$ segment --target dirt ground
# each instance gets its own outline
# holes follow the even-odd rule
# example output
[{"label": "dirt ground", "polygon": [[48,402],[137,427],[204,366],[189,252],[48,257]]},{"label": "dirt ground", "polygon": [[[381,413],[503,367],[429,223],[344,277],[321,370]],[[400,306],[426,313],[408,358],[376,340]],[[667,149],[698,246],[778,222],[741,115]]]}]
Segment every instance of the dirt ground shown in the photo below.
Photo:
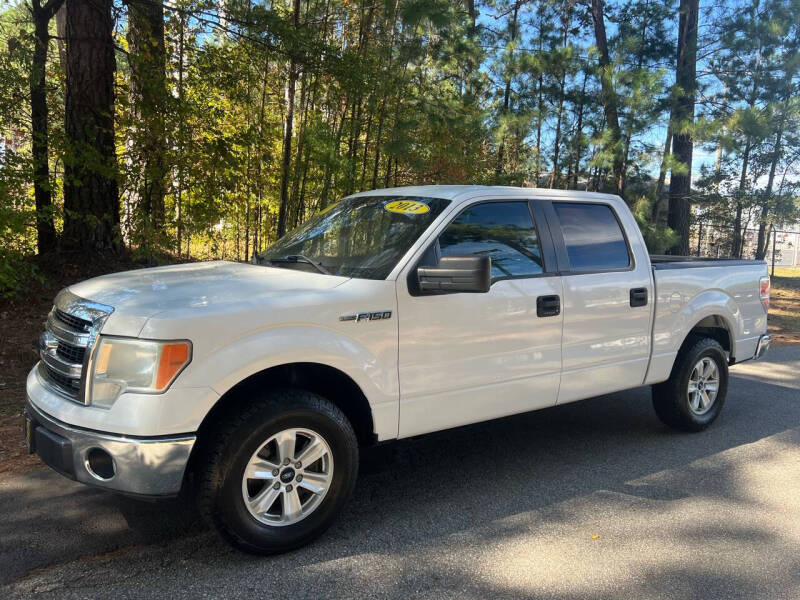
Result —
[{"label": "dirt ground", "polygon": [[[32,282],[22,297],[11,300],[0,300],[0,410],[0,473],[23,472],[42,465],[38,458],[28,455],[22,439],[22,410],[25,400],[25,380],[30,369],[38,359],[37,343],[47,314],[58,291],[67,285],[99,274],[140,267],[130,263],[114,263],[91,267],[66,264],[51,266],[41,282]],[[777,268],[772,283],[769,328],[776,346],[800,343],[800,269]]]},{"label": "dirt ground", "polygon": [[769,330],[776,345],[800,343],[800,268],[776,267],[775,274],[772,278],[771,300],[769,314]]}]

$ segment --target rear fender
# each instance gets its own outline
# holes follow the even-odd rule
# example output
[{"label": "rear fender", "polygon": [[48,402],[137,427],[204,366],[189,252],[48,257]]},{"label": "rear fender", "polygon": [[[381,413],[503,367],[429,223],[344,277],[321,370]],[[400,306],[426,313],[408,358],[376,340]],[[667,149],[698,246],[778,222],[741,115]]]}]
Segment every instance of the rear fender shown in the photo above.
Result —
[{"label": "rear fender", "polygon": [[653,353],[644,384],[652,384],[666,380],[669,376],[681,345],[693,329],[706,319],[714,319],[726,328],[730,341],[730,358],[734,361],[737,354],[737,339],[741,337],[743,322],[740,310],[734,298],[719,288],[706,290],[687,300],[677,292],[666,298],[658,297],[655,317],[653,341]]}]

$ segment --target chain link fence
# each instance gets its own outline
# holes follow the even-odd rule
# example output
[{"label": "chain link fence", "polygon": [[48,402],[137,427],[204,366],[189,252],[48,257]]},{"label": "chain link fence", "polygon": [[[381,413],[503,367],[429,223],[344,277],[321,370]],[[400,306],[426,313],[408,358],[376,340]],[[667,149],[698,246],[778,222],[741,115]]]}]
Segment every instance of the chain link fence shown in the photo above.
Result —
[{"label": "chain link fence", "polygon": [[[731,256],[734,234],[733,226],[716,224],[703,221],[698,221],[691,226],[689,246],[690,252],[693,256],[718,258]],[[774,272],[774,266],[800,267],[800,225],[789,228],[767,228],[768,235],[766,242],[765,258]],[[742,232],[742,258],[755,258],[757,251],[758,228],[744,228]]]}]

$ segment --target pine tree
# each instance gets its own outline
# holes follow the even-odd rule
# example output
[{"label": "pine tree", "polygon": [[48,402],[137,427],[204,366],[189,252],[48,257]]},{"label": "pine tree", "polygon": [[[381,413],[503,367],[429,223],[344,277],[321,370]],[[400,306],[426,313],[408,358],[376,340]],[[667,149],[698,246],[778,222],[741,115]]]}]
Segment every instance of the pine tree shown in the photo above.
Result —
[{"label": "pine tree", "polygon": [[64,242],[66,248],[91,253],[116,252],[119,248],[119,225],[120,221],[114,129],[114,75],[116,66],[112,36],[113,25],[110,0],[67,0],[67,20],[65,130],[67,138],[64,178]]},{"label": "pine tree", "polygon": [[697,85],[696,70],[697,40],[699,9],[699,0],[681,0],[679,9],[680,13],[676,68],[676,77],[672,111],[670,119],[673,134],[672,149],[677,165],[672,167],[669,191],[669,200],[668,225],[678,234],[678,243],[668,251],[674,254],[685,255],[689,254],[689,224],[693,145],[692,132],[694,125],[694,109]]}]

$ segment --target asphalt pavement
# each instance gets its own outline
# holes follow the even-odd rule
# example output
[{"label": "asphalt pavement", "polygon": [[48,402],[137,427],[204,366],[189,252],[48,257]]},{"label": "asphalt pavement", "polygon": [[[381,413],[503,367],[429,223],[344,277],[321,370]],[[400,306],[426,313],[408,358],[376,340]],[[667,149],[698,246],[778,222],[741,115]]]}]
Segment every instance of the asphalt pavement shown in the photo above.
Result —
[{"label": "asphalt pavement", "polygon": [[355,494],[338,523],[313,545],[279,557],[252,557],[233,550],[200,524],[197,515],[182,502],[145,503],[86,488],[45,469],[0,480],[0,598],[297,598],[605,598],[800,599],[800,346],[773,349],[764,360],[734,366],[726,406],[713,427],[699,434],[674,433],[660,424],[652,411],[649,389],[641,389],[375,447],[362,453],[361,472]]}]

